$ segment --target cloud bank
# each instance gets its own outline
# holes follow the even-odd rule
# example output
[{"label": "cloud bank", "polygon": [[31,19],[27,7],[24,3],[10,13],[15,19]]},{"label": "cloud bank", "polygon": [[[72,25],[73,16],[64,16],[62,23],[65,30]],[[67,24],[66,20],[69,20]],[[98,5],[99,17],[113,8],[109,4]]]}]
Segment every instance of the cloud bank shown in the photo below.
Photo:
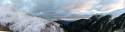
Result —
[{"label": "cloud bank", "polygon": [[95,14],[114,14],[115,12],[113,11],[118,11],[125,12],[125,11],[120,11],[123,10],[125,7],[125,0],[1,0],[2,4],[1,2],[1,5],[10,5],[15,7],[15,9],[16,7],[18,11],[22,11],[32,15],[41,17],[49,19],[53,18],[51,19],[65,18],[77,19],[82,18],[87,18],[92,15]]}]

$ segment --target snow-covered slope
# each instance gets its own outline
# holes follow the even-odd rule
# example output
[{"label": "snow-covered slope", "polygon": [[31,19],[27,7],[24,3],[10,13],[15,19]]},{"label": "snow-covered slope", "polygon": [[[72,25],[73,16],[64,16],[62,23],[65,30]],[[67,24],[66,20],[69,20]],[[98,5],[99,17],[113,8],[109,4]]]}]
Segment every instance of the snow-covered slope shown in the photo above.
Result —
[{"label": "snow-covered slope", "polygon": [[[16,9],[15,8],[10,7],[9,6],[7,7],[7,6],[0,6],[0,24],[4,26],[8,26],[10,28],[10,30],[12,30],[13,32],[44,32],[44,31],[56,32],[57,31],[58,32],[58,31],[63,31],[63,30],[59,30],[60,28],[59,28],[59,24],[58,25],[56,23],[53,23],[52,21],[48,21],[49,20],[43,19],[44,18],[34,17],[34,16],[29,16],[29,15],[27,15],[26,13],[20,12],[19,11],[16,11]],[[50,27],[45,28],[47,26],[47,22],[49,24],[50,22],[52,22],[53,24],[48,25],[48,26],[50,26]],[[47,28],[51,30],[47,30]],[[58,27],[58,30],[56,28]],[[54,28],[55,30],[53,30]],[[51,26],[52,26],[52,27]]]}]

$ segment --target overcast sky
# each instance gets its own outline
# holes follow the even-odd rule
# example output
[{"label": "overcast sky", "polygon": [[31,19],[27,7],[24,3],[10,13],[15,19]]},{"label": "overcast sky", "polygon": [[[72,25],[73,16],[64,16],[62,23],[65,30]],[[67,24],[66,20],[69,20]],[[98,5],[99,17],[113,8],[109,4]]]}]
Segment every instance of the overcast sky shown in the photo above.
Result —
[{"label": "overcast sky", "polygon": [[94,14],[112,14],[113,16],[117,16],[125,12],[125,0],[0,0],[0,6],[4,5],[5,6],[11,6],[15,7],[18,11],[22,11],[35,16],[40,16],[44,18],[53,18],[51,19],[55,18],[53,19],[66,18],[70,18],[75,19],[82,18],[86,18]]}]

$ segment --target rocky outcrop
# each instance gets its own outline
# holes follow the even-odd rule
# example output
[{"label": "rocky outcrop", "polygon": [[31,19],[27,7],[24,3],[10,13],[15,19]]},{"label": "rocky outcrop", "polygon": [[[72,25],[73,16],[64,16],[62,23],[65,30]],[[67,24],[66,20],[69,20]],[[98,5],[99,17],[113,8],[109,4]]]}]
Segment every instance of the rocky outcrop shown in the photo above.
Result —
[{"label": "rocky outcrop", "polygon": [[10,29],[8,27],[0,25],[0,31],[10,31]]},{"label": "rocky outcrop", "polygon": [[95,15],[91,17],[88,19],[81,19],[74,21],[68,23],[70,24],[65,25],[65,22],[64,24],[65,21],[57,21],[57,23],[61,24],[61,27],[64,28],[65,31],[68,32],[124,32],[125,24],[125,13],[115,18],[114,17],[113,19],[111,15],[104,15],[106,16],[99,15]]},{"label": "rocky outcrop", "polygon": [[40,31],[43,32],[64,32],[63,28],[60,27],[60,24],[59,24],[55,22],[51,22],[47,24],[46,25],[44,31]]}]

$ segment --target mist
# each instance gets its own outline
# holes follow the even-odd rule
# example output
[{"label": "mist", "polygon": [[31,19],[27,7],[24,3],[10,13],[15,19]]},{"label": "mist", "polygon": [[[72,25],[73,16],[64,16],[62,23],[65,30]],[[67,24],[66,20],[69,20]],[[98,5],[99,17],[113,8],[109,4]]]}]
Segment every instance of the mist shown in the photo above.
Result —
[{"label": "mist", "polygon": [[[45,28],[44,26],[48,23],[52,22],[53,20],[62,19],[86,19],[92,16],[93,15],[98,14],[105,15],[110,14],[114,17],[116,17],[122,14],[123,13],[125,13],[125,0],[0,0],[0,16],[1,20],[0,18],[0,23],[5,26],[6,26],[7,23],[14,23],[11,27],[10,25],[10,29],[15,31],[15,32],[19,31],[17,32],[39,32],[43,29],[41,28]],[[24,28],[26,29],[23,29]]]},{"label": "mist", "polygon": [[13,6],[19,11],[25,12],[31,15],[36,16],[42,17],[48,19],[66,19],[64,18],[68,19],[66,18],[70,19],[74,19],[87,18],[94,14],[101,14],[99,13],[104,14],[115,14],[114,10],[115,11],[118,11],[116,10],[123,12],[125,12],[125,11],[121,11],[123,8],[124,10],[125,5],[124,0],[1,0],[2,3],[0,5],[9,5]]}]

